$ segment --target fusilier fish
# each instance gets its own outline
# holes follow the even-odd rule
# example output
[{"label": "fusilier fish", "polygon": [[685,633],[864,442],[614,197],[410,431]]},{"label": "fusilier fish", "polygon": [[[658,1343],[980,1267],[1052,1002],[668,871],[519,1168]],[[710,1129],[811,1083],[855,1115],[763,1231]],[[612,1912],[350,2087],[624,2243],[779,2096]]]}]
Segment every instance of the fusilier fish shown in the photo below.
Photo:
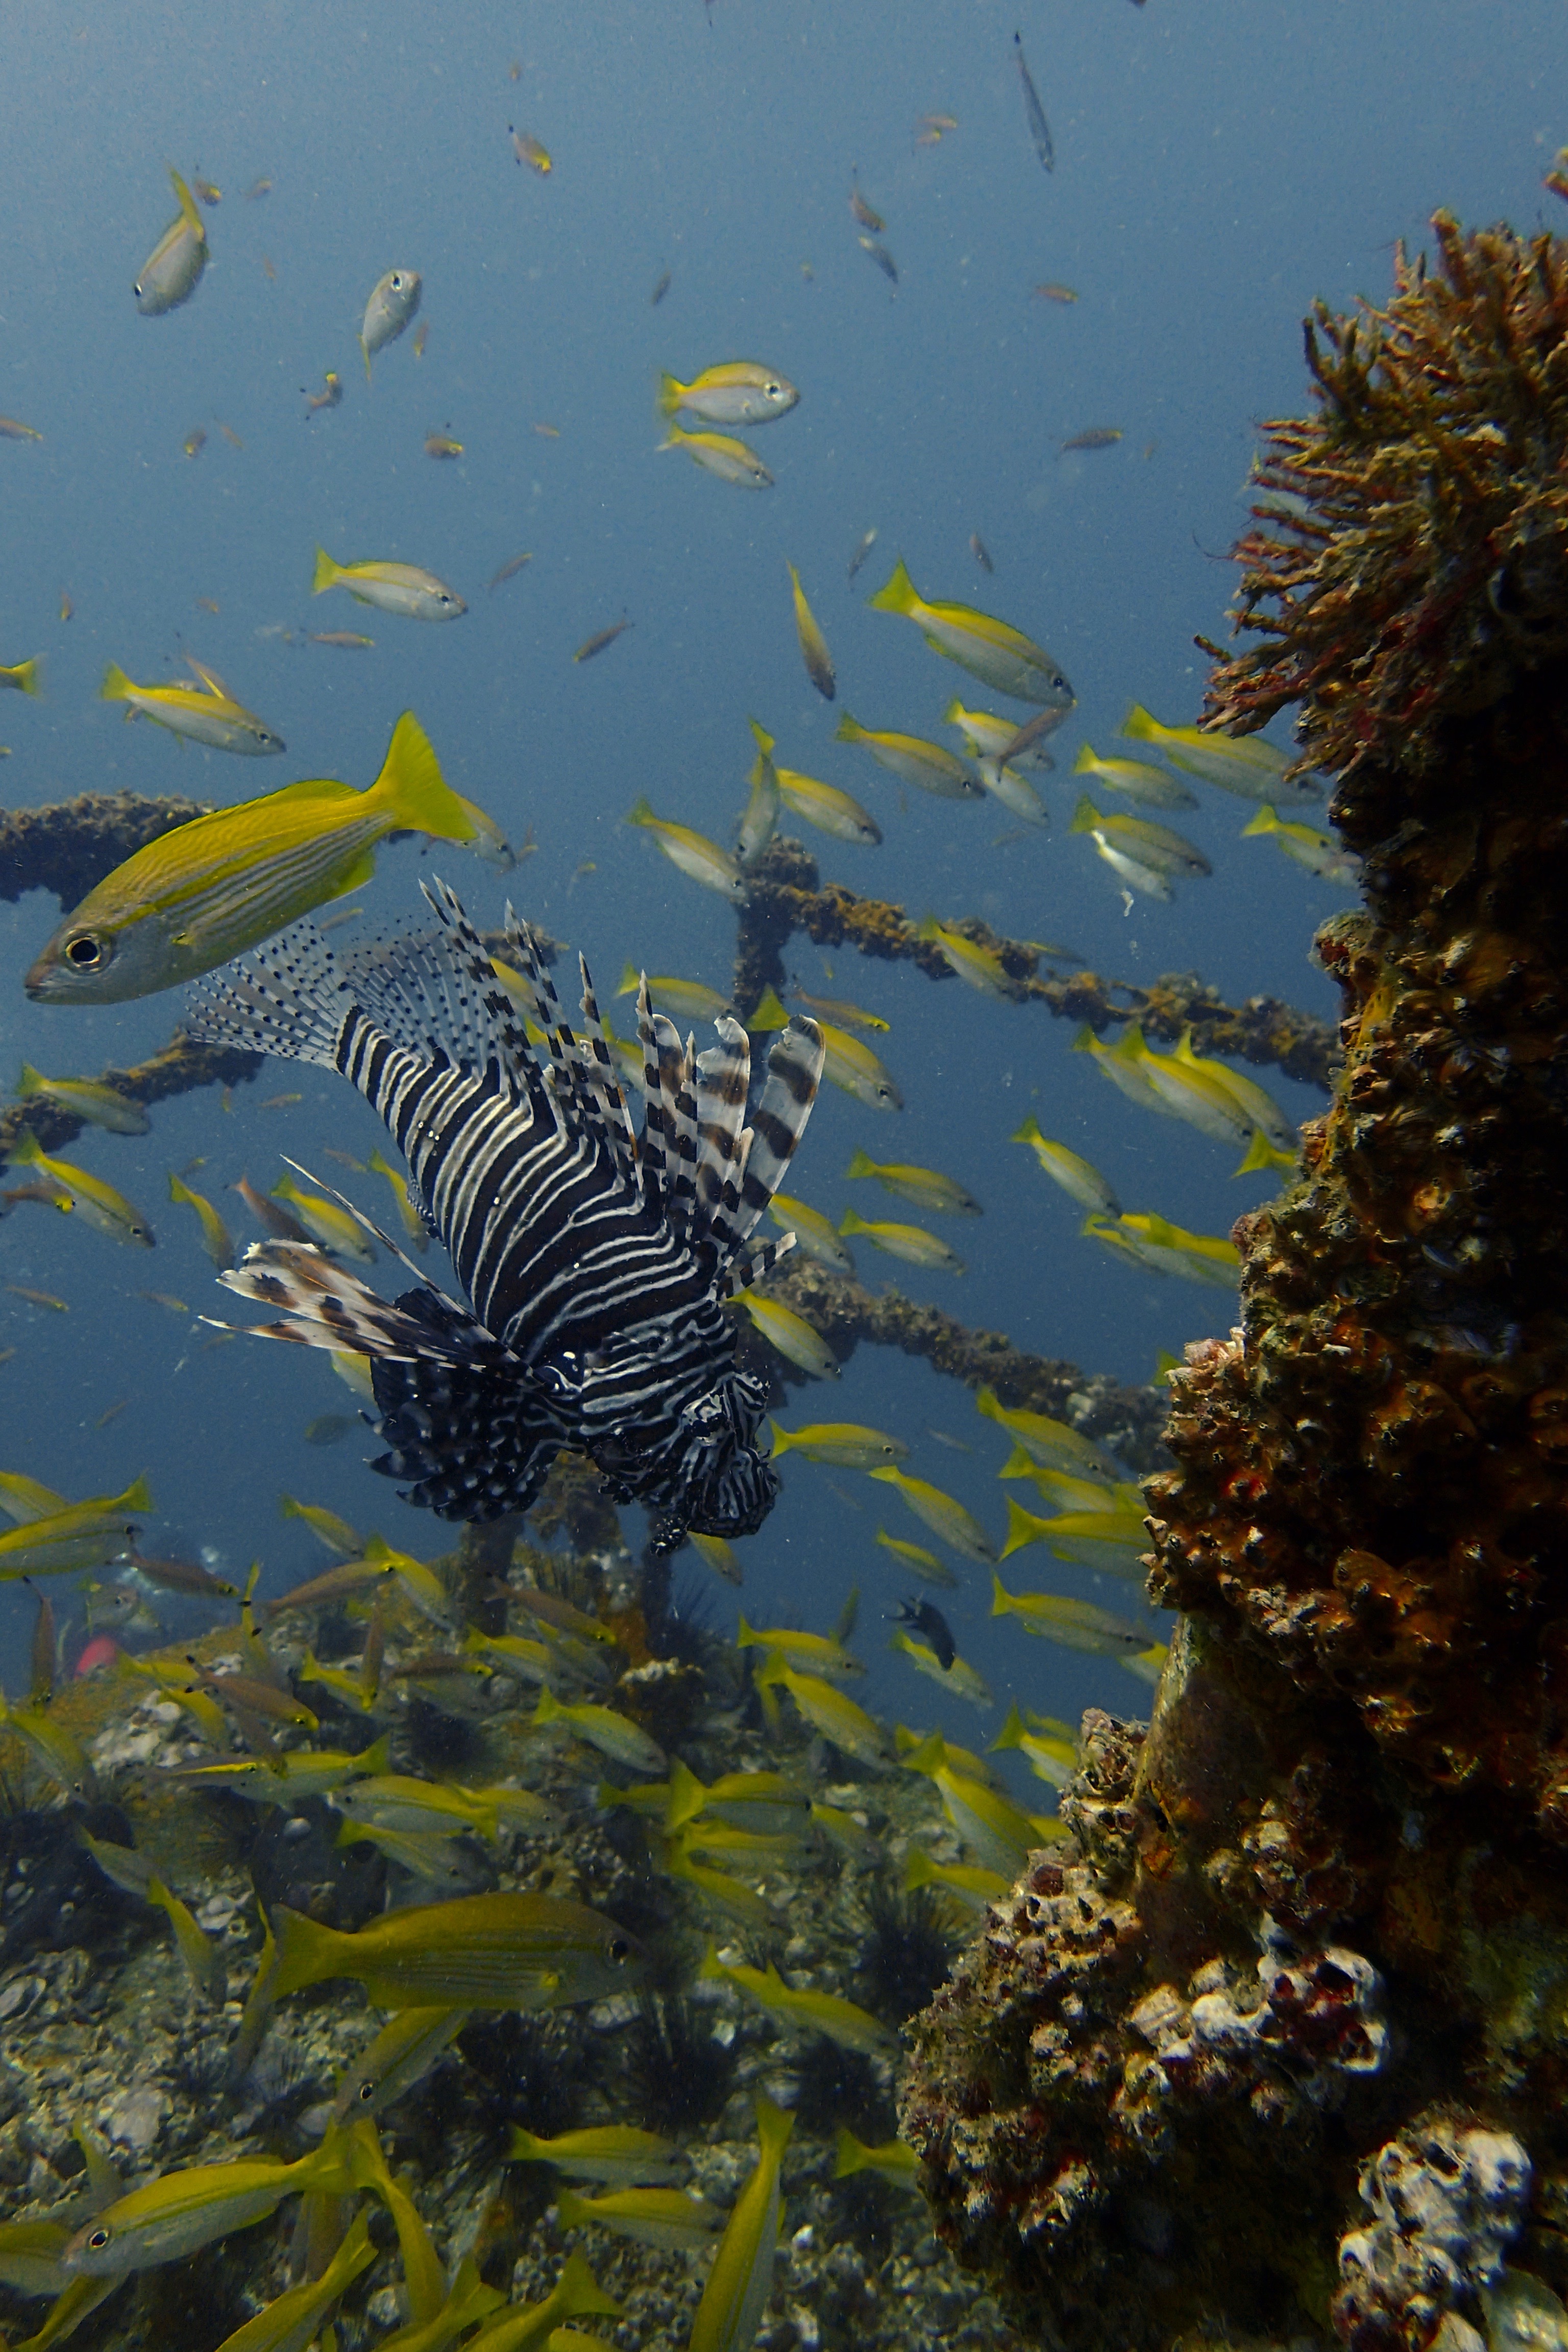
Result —
[{"label": "fusilier fish", "polygon": [[835,740],[862,744],[879,763],[905,782],[936,796],[957,800],[983,798],[983,791],[963,763],[940,745],[898,731],[865,728],[846,709],[835,731]]},{"label": "fusilier fish", "polygon": [[198,818],[157,838],[113,871],[58,929],[26,976],[26,992],[37,1002],[103,1003],[145,995],[222,964],[319,904],[361,887],[374,870],[374,845],[395,829],[411,830],[460,842],[473,838],[474,823],[442,778],[434,751],[411,711],[398,720],[381,773],[366,793],[332,779],[299,782],[271,795]]},{"label": "fusilier fish", "polygon": [[282,739],[230,696],[213,672],[202,669],[200,686],[167,685],[137,686],[115,663],[107,667],[100,698],[125,703],[128,718],[142,716],[175,734],[211,748],[247,756],[279,754],[287,748]]},{"label": "fusilier fish", "polygon": [[1125,1213],[1115,1222],[1089,1216],[1082,1229],[1085,1234],[1157,1273],[1175,1276],[1233,1291],[1240,1282],[1240,1252],[1226,1237],[1194,1234],[1152,1213]]},{"label": "fusilier fish", "polygon": [[781,1627],[758,1630],[750,1626],[742,1612],[735,1643],[738,1649],[761,1648],[772,1657],[781,1657],[796,1671],[813,1673],[836,1682],[864,1674],[864,1664],[851,1655],[836,1635],[816,1634],[805,1630]]},{"label": "fusilier fish", "polygon": [[148,257],[132,289],[139,312],[145,316],[159,316],[185,302],[195,291],[209,257],[205,229],[195,198],[180,174],[170,166],[170,177],[181,209]]},{"label": "fusilier fish", "polygon": [[978,992],[996,998],[1008,998],[1015,985],[995,950],[972,940],[952,927],[943,925],[929,917],[916,927],[916,936],[936,946],[953,974]]},{"label": "fusilier fish", "polygon": [[687,383],[668,373],[661,375],[658,405],[664,415],[672,417],[680,410],[695,415],[710,425],[755,426],[788,413],[799,401],[799,391],[780,373],[752,362],[737,362],[708,368]]},{"label": "fusilier fish", "polygon": [[285,1175],[272,1189],[274,1197],[285,1201],[310,1237],[328,1251],[374,1264],[377,1255],[373,1243],[353,1217],[331,1197],[303,1189],[292,1175]]},{"label": "fusilier fish", "polygon": [[942,1590],[957,1590],[960,1580],[948,1566],[926,1548],[908,1540],[893,1538],[879,1528],[875,1540],[921,1580]]},{"label": "fusilier fish", "polygon": [[773,1220],[784,1231],[793,1233],[796,1245],[803,1253],[838,1274],[854,1276],[854,1261],[828,1219],[821,1213],[793,1197],[776,1193],[769,1210]]},{"label": "fusilier fish", "polygon": [[868,600],[874,609],[889,611],[913,620],[932,650],[960,664],[993,690],[1048,708],[1070,710],[1076,698],[1063,672],[1047,650],[1009,625],[965,605],[923,600],[915,589],[901,559],[887,584]]},{"label": "fusilier fish", "polygon": [[[566,1016],[525,924],[509,917],[505,953],[539,1019],[537,1049],[455,894],[435,883],[426,889],[437,929],[338,953],[310,930],[205,987],[186,1018],[195,1033],[349,1072],[386,1121],[409,1169],[410,1183],[453,1261],[467,1303],[436,1290],[405,1257],[422,1287],[397,1306],[300,1244],[258,1244],[226,1286],[274,1311],[266,1335],[370,1356],[385,1453],[374,1466],[401,1482],[409,1499],[464,1522],[528,1509],[563,1447],[593,1457],[615,1491],[651,1510],[656,1545],[673,1549],[688,1527],[730,1538],[755,1531],[777,1496],[777,1476],[752,1442],[766,1402],[763,1382],[738,1370],[727,1297],[775,1255],[747,1248],[808,1117],[821,1075],[822,1044],[815,1024],[796,1020],[775,1045],[744,1144],[752,1056],[745,1031],[723,1019],[716,1045],[699,1057],[638,992],[644,1130],[637,1136],[585,971],[580,1030]],[[464,1365],[462,1412],[433,1403],[453,1395],[453,1363]]]},{"label": "fusilier fish", "polygon": [[734,436],[707,431],[689,433],[672,422],[664,441],[658,445],[660,450],[681,448],[704,469],[733,486],[757,489],[773,486],[773,477],[748,446]]},{"label": "fusilier fish", "polygon": [[835,837],[865,845],[879,845],[884,836],[869,813],[848,793],[837,787],[791,769],[777,766],[771,758],[774,740],[752,719],[752,728],[760,748],[761,758],[752,775],[754,786],[764,761],[781,799],[802,819]]},{"label": "fusilier fish", "polygon": [[777,1650],[770,1653],[754,1678],[760,1693],[779,1685],[788,1692],[803,1717],[819,1732],[847,1754],[871,1763],[884,1759],[889,1744],[882,1726],[830,1680],[792,1668]]},{"label": "fusilier fish", "polygon": [[367,302],[359,336],[368,382],[372,374],[372,361],[374,354],[403,333],[419,309],[423,284],[418,273],[396,267],[387,271],[376,283]]},{"label": "fusilier fish", "polygon": [[1089,1602],[1058,1595],[1007,1592],[994,1573],[992,1616],[1011,1615],[1029,1632],[1064,1646],[1114,1656],[1124,1656],[1148,1648],[1152,1635]]},{"label": "fusilier fish", "polygon": [[1162,875],[1209,876],[1213,866],[1203,852],[1179,834],[1151,820],[1137,818],[1120,813],[1101,814],[1086,794],[1079,800],[1071,823],[1072,832],[1093,832],[1097,845],[1108,841],[1133,861]]},{"label": "fusilier fish", "polygon": [[1292,764],[1289,755],[1255,733],[1235,738],[1194,726],[1169,727],[1157,720],[1142,706],[1133,703],[1121,730],[1124,737],[1152,745],[1173,765],[1221,789],[1278,807],[1307,805],[1321,797],[1321,790],[1310,777],[1287,778],[1286,772]]},{"label": "fusilier fish", "polygon": [[317,595],[339,585],[346,588],[359,602],[397,616],[424,621],[448,621],[463,615],[468,608],[463,599],[433,573],[419,567],[388,560],[372,560],[346,565],[337,563],[323,548],[318,547],[311,592]]},{"label": "fusilier fish", "polygon": [[802,588],[796,569],[791,562],[787,567],[791,579],[797,635],[804,663],[812,683],[825,698],[831,701],[836,696],[836,670],[828,649]]}]

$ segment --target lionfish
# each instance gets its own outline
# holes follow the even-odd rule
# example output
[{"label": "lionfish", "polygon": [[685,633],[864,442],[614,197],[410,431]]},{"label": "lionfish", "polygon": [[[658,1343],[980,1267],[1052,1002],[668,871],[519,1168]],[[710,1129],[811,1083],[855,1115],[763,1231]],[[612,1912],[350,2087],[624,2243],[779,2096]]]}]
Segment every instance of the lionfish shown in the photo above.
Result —
[{"label": "lionfish", "polygon": [[336,1068],[384,1117],[407,1163],[409,1199],[447,1249],[468,1304],[451,1298],[342,1194],[334,1195],[418,1280],[391,1304],[311,1244],[264,1240],[220,1279],[235,1292],[283,1313],[262,1335],[369,1356],[384,1453],[371,1466],[406,1484],[405,1498],[448,1519],[480,1520],[526,1509],[563,1447],[590,1455],[616,1501],[639,1501],[652,1513],[655,1549],[675,1549],[689,1530],[730,1538],[756,1531],[777,1496],[778,1476],[753,1441],[767,1397],[763,1383],[739,1369],[728,1297],[771,1269],[794,1235],[747,1250],[807,1121],[825,1060],[819,1028],[797,1016],[773,1046],[763,1092],[747,1127],[751,1050],[738,1022],[718,1019],[719,1045],[699,1055],[652,1006],[645,975],[637,1000],[646,1115],[638,1135],[616,1077],[584,961],[581,1034],[570,1027],[529,930],[508,905],[506,963],[542,1040],[538,1052],[456,895],[441,883],[422,886],[440,929],[368,942],[336,957],[311,923],[299,923],[196,985],[186,1026],[195,1037]]}]

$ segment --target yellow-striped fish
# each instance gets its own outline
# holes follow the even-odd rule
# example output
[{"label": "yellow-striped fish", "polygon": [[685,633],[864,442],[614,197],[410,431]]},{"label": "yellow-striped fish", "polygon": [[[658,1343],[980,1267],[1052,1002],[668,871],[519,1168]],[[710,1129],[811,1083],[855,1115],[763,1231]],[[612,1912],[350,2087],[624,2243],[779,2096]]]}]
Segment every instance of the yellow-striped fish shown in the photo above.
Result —
[{"label": "yellow-striped fish", "polygon": [[139,313],[157,317],[184,303],[195,291],[208,257],[206,232],[195,198],[180,174],[170,166],[170,177],[181,209],[148,257],[132,289]]},{"label": "yellow-striped fish", "polygon": [[835,740],[861,743],[881,765],[908,783],[940,797],[959,800],[982,799],[983,790],[962,761],[942,746],[896,730],[866,729],[846,709],[835,731]]},{"label": "yellow-striped fish", "polygon": [[891,612],[914,621],[931,649],[959,664],[993,690],[1047,708],[1071,709],[1075,698],[1064,673],[1046,649],[1009,625],[970,607],[957,604],[927,602],[916,591],[901,559],[885,586],[868,600],[872,608]]},{"label": "yellow-striped fish", "polygon": [[1121,1204],[1109,1182],[1093,1165],[1061,1143],[1047,1139],[1032,1113],[1009,1139],[1030,1145],[1043,1171],[1083,1206],[1112,1218],[1121,1214]]},{"label": "yellow-striped fish", "polygon": [[14,1094],[22,1101],[40,1096],[47,1097],[78,1118],[113,1132],[139,1136],[150,1131],[151,1122],[145,1106],[100,1081],[47,1078],[25,1061]]},{"label": "yellow-striped fish", "polygon": [[836,693],[836,670],[825,639],[807,602],[795,567],[790,562],[787,567],[792,583],[795,615],[802,657],[810,680],[825,699],[834,700]]},{"label": "yellow-striped fish", "polygon": [[367,792],[333,780],[308,781],[177,827],[138,851],[100,884],[56,930],[26,975],[26,993],[37,1002],[103,1003],[145,995],[210,971],[325,902],[363,886],[374,871],[374,845],[395,830],[409,830],[462,843],[474,838],[474,822],[443,778],[433,749],[412,711],[397,721],[381,773]]},{"label": "yellow-striped fish", "polygon": [[835,1354],[808,1321],[778,1300],[745,1288],[730,1303],[745,1312],[762,1336],[787,1360],[814,1377],[837,1379],[841,1369]]},{"label": "yellow-striped fish", "polygon": [[141,715],[174,734],[210,748],[247,756],[277,755],[287,749],[283,740],[233,698],[213,672],[195,664],[201,683],[196,688],[181,684],[143,686],[134,683],[117,664],[109,664],[100,693],[101,699],[125,703],[128,719]]},{"label": "yellow-striped fish", "polygon": [[894,1486],[912,1512],[941,1539],[967,1557],[987,1565],[994,1564],[998,1553],[984,1528],[963,1506],[931,1484],[909,1475],[894,1465],[873,1470],[870,1476]]},{"label": "yellow-striped fish", "polygon": [[9,1158],[15,1166],[35,1169],[59,1194],[58,1205],[110,1239],[144,1247],[153,1246],[153,1232],[145,1215],[108,1182],[72,1163],[46,1155],[29,1130],[24,1130],[10,1146]]}]

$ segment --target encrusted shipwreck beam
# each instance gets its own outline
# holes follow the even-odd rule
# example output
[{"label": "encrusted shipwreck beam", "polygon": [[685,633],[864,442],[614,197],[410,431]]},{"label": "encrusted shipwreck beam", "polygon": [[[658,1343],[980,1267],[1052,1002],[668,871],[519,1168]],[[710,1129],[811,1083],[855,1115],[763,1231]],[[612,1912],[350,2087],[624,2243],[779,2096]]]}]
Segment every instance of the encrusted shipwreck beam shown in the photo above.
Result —
[{"label": "encrusted shipwreck beam", "polygon": [[[1003,938],[976,918],[962,918],[949,927],[996,954],[1008,979],[1007,993],[1016,1002],[1039,1002],[1057,1016],[1089,1025],[1096,1031],[1136,1020],[1151,1036],[1173,1041],[1190,1027],[1196,1050],[1278,1066],[1292,1077],[1328,1090],[1337,1054],[1331,1024],[1263,995],[1232,1008],[1194,975],[1166,974],[1146,987],[1103,979],[1089,971],[1041,972],[1040,964],[1053,960],[1050,949]],[[752,1011],[769,985],[782,992],[787,982],[783,952],[796,930],[825,947],[849,947],[872,959],[911,961],[931,981],[950,981],[954,975],[938,946],[923,938],[897,904],[862,898],[837,885],[821,886],[816,861],[794,840],[774,838],[748,878],[749,897],[740,914],[733,998],[744,1014]]]},{"label": "encrusted shipwreck beam", "polygon": [[1177,1466],[1150,1481],[1152,1597],[1184,1612],[1147,1730],[1089,1716],[1081,1773],[1062,1801],[1071,1840],[1038,1856],[919,2024],[902,2115],[940,2232],[1053,2346],[1090,2352],[1340,2336],[1353,2352],[1467,2352],[1564,2333],[1549,2294],[1568,2295],[1568,244],[1498,230],[1468,236],[1439,215],[1434,266],[1399,257],[1388,309],[1309,326],[1314,414],[1272,425],[1236,620],[1263,636],[1219,665],[1210,692],[1213,722],[1240,732],[1297,702],[1307,756],[1340,775],[1331,818],[1365,866],[1367,908],[1319,942],[1344,992],[1344,1064],[1294,1186],[1242,1222],[1242,1329],[1188,1349],[1165,1434]]}]

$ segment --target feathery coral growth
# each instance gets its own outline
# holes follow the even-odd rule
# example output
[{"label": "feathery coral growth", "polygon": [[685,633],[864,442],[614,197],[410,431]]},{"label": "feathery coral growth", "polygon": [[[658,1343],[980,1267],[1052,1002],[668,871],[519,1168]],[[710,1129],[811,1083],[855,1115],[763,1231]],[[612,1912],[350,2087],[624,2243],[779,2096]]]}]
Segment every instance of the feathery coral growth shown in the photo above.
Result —
[{"label": "feathery coral growth", "polygon": [[1524,240],[1503,226],[1468,234],[1441,211],[1435,216],[1436,266],[1397,249],[1394,294],[1387,307],[1338,319],[1320,301],[1305,326],[1306,354],[1320,402],[1314,417],[1270,422],[1254,529],[1236,550],[1244,573],[1232,614],[1236,631],[1261,631],[1264,641],[1221,663],[1207,695],[1206,714],[1217,728],[1250,732],[1295,702],[1307,762],[1342,776],[1368,759],[1420,775],[1436,761],[1438,719],[1487,709],[1527,670],[1568,648],[1568,245],[1544,233]]}]

